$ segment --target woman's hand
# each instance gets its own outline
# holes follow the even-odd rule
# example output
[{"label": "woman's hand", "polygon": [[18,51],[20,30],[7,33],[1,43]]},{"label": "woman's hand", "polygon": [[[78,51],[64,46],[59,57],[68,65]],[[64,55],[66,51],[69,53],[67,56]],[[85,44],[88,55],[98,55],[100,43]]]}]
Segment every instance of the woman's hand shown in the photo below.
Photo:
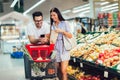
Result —
[{"label": "woman's hand", "polygon": [[70,38],[72,38],[72,34],[68,32],[66,32],[66,31],[59,28],[57,28],[56,27],[55,32],[60,33],[61,33],[67,37]]},{"label": "woman's hand", "polygon": [[65,31],[59,28],[57,28],[56,27],[55,32],[60,33],[64,33]]}]

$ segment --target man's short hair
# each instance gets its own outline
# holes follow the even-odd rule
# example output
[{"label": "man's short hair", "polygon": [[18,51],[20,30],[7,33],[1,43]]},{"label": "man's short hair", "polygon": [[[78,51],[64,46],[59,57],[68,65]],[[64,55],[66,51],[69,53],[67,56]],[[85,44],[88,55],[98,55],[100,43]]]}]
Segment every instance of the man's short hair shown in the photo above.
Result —
[{"label": "man's short hair", "polygon": [[35,15],[36,16],[42,16],[43,18],[43,15],[41,11],[37,11],[32,14],[34,20]]},{"label": "man's short hair", "polygon": [[81,19],[79,17],[75,17],[75,21],[79,22],[78,21]]}]

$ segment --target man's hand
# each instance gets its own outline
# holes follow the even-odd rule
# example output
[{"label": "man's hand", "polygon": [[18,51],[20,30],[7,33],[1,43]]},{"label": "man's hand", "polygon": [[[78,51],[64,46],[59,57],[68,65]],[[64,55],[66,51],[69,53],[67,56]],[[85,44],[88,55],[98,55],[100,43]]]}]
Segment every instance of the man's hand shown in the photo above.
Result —
[{"label": "man's hand", "polygon": [[47,35],[46,36],[42,38],[40,37],[39,39],[35,39],[35,37],[33,36],[28,36],[29,39],[32,44],[45,44],[49,42],[49,34]]},{"label": "man's hand", "polygon": [[45,36],[44,38],[40,38],[39,41],[42,43],[40,44],[44,44],[48,42],[48,40]]}]

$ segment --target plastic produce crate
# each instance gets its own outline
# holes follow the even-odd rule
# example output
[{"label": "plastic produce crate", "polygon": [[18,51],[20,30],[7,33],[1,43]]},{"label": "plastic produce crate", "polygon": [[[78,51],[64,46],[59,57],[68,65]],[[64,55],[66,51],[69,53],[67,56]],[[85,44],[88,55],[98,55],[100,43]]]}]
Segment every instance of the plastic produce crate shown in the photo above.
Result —
[{"label": "plastic produce crate", "polygon": [[[53,58],[52,61],[49,57],[54,49],[54,44],[48,45],[36,45],[28,44],[25,46],[28,51],[29,55],[33,58],[31,60],[30,57],[26,54],[24,54],[24,62],[25,72],[25,76],[26,78],[30,78],[32,80],[41,80],[47,78],[55,78],[57,75],[57,70],[55,65],[55,61]],[[40,57],[41,59],[38,58]]]}]

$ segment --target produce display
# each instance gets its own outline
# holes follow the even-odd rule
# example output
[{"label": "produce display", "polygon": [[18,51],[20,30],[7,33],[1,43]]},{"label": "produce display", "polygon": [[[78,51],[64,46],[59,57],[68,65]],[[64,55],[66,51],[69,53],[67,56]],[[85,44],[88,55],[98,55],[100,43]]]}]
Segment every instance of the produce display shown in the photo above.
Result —
[{"label": "produce display", "polygon": [[[18,27],[13,24],[14,25],[9,25],[5,24],[1,26],[1,39],[6,40],[16,39],[20,37],[20,36],[19,33],[20,35],[20,30],[17,28]],[[10,36],[10,37],[9,38],[9,36]]]},{"label": "produce display", "polygon": [[83,34],[79,34],[78,38],[77,36],[77,41],[78,43],[82,43],[86,42],[91,43],[91,42],[97,44],[114,44],[118,46],[120,46],[120,40],[119,42],[120,38],[120,31],[112,31],[110,32],[91,32],[90,34],[90,32],[84,35]]},{"label": "produce display", "polygon": [[85,42],[85,40],[91,40],[99,36],[99,34],[100,36],[102,32],[89,32],[85,34],[79,34],[77,37],[78,44],[79,43]]},{"label": "produce display", "polygon": [[89,61],[93,61],[97,59],[99,56],[99,54],[105,50],[110,50],[118,47],[115,47],[117,46],[111,45],[105,44],[107,45],[103,44],[105,45],[100,45],[100,46],[92,43],[90,44],[85,45],[87,44],[85,44],[79,47],[74,49],[75,50],[71,50],[71,56],[74,57],[85,59]]},{"label": "produce display", "polygon": [[120,45],[119,46],[120,42],[120,41],[116,41],[119,40],[120,36],[120,32],[110,32],[112,33],[105,34],[94,41],[94,43],[99,44],[113,44],[116,43],[119,47]]},{"label": "produce display", "polygon": [[[103,78],[99,75],[95,75],[87,74],[83,71],[79,69],[81,68],[75,67],[74,67],[71,65],[70,64],[67,68],[68,77],[69,76],[71,76],[71,79],[69,78],[71,80],[102,80],[104,79]],[[115,77],[111,79],[105,79],[103,80],[119,80],[117,77]]]},{"label": "produce display", "polygon": [[[71,51],[71,56],[76,57],[80,57],[78,58],[83,57],[81,58],[86,59],[90,56],[91,59],[94,60],[99,56],[99,52],[100,52],[98,45],[92,44],[88,44],[86,45],[85,43],[85,45],[78,47],[80,48],[75,48],[75,49]],[[93,56],[93,54],[94,54],[94,55]]]},{"label": "produce display", "polygon": [[68,66],[67,71],[68,74],[72,76],[77,80],[100,80],[99,74],[98,76],[93,76],[89,74],[85,74],[85,72],[81,71],[77,68],[73,68],[72,66]]},{"label": "produce display", "polygon": [[[120,62],[120,32],[118,31],[112,31],[108,32],[104,32],[100,34],[98,34],[100,35],[93,38],[95,39],[88,37],[90,38],[84,37],[85,40],[83,41],[86,43],[78,44],[78,46],[77,47],[71,50],[71,56],[74,57],[82,59],[88,61],[94,62],[96,64],[100,64],[104,66],[112,68],[113,67],[119,64]],[[83,39],[79,40],[79,41],[83,42],[81,40]]]},{"label": "produce display", "polygon": [[80,33],[79,33],[76,38],[78,39],[76,40],[79,40],[85,37],[85,35]]},{"label": "produce display", "polygon": [[118,37],[114,39],[112,43],[113,44],[117,46],[120,46],[120,37]]},{"label": "produce display", "polygon": [[110,67],[114,66],[119,63],[120,63],[120,48],[115,48],[117,49],[107,50],[103,51],[105,52],[100,53],[98,59],[97,58],[97,63],[103,64],[105,66]]}]

